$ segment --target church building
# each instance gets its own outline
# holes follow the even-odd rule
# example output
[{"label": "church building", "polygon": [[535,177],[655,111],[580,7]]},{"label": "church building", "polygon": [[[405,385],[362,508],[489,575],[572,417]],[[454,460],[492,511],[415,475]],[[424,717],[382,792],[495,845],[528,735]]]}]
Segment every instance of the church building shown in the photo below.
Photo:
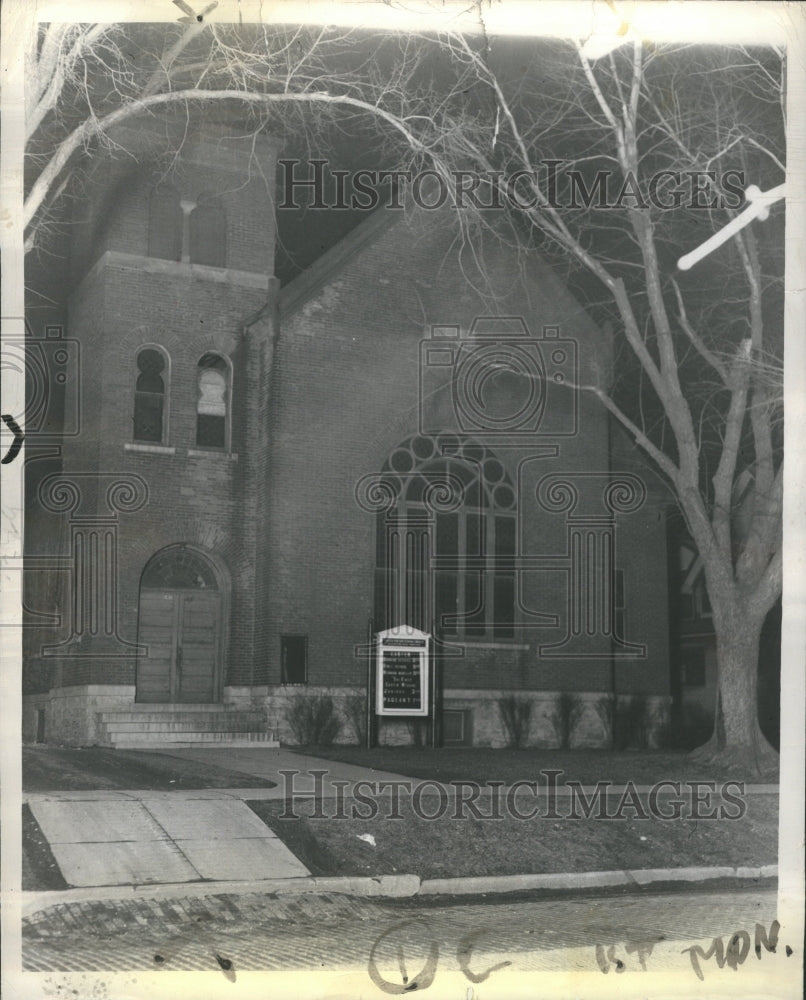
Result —
[{"label": "church building", "polygon": [[[453,207],[377,208],[291,281],[276,279],[278,142],[208,125],[186,136],[178,149],[168,130],[132,130],[124,137],[143,151],[138,158],[94,154],[70,228],[69,288],[63,324],[31,323],[30,356],[41,358],[46,391],[61,392],[56,450],[30,450],[26,516],[24,737],[54,743],[127,747],[301,743],[318,710],[334,720],[326,737],[345,742],[405,743],[425,740],[425,723],[413,717],[375,718],[372,693],[377,633],[406,626],[431,635],[433,737],[443,746],[606,746],[611,736],[613,697],[642,704],[651,744],[667,721],[670,691],[665,503],[632,448],[614,449],[612,422],[587,385],[607,385],[612,359],[610,341],[537,254],[525,255],[488,228],[469,227]],[[307,214],[311,243],[317,240],[315,212]]]}]

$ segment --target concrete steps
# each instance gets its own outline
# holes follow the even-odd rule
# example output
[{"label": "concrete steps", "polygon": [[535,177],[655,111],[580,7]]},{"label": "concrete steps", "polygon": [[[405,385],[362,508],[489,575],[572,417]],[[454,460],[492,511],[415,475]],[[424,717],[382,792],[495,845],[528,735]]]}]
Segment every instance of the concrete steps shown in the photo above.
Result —
[{"label": "concrete steps", "polygon": [[181,748],[201,746],[228,747],[278,747],[276,732],[269,727],[264,712],[257,710],[243,710],[228,708],[218,704],[210,705],[143,704],[124,710],[98,713],[99,744],[122,749],[138,749]]}]

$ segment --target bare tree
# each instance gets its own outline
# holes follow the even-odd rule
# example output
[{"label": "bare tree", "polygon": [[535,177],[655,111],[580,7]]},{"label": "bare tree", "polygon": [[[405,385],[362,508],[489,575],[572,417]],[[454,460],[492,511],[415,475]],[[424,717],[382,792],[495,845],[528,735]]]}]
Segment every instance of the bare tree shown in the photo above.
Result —
[{"label": "bare tree", "polygon": [[770,187],[783,181],[784,64],[782,54],[771,49],[645,46],[634,40],[592,62],[581,45],[500,42],[481,34],[388,35],[376,38],[327,29],[193,25],[188,28],[48,25],[31,45],[28,75],[29,180],[25,205],[26,249],[37,244],[85,149],[95,143],[114,145],[114,125],[170,107],[185,109],[207,101],[236,106],[249,129],[274,131],[294,115],[312,137],[326,119],[340,129],[370,128],[394,169],[430,168],[458,206],[461,226],[486,225],[525,253],[539,251],[565,270],[596,316],[609,319],[618,335],[618,366],[632,372],[620,381],[586,385],[657,467],[674,495],[703,563],[717,640],[718,710],[710,751],[745,754],[762,764],[772,752],[757,724],[757,668],[761,627],[780,594],[782,577],[781,318],[780,206],[770,221],[743,229],[693,273],[677,273],[676,259],[738,213],[747,183]]},{"label": "bare tree", "polygon": [[[729,198],[719,182],[729,166],[736,171],[727,183],[783,182],[784,67],[780,52],[745,50],[647,50],[638,41],[592,64],[578,44],[575,65],[566,57],[553,67],[561,84],[551,100],[504,82],[487,49],[454,37],[444,43],[456,60],[473,71],[494,100],[486,135],[464,136],[464,144],[477,150],[477,164],[492,172],[498,165],[480,151],[504,146],[505,175],[523,170],[523,194],[516,207],[538,245],[559,248],[604,294],[599,310],[611,316],[642,382],[630,381],[631,392],[600,384],[587,386],[651,459],[670,486],[701,558],[712,608],[718,658],[718,703],[711,751],[746,754],[761,764],[770,753],[757,717],[757,672],[761,627],[782,590],[781,350],[782,346],[781,269],[770,234],[744,227],[733,238],[733,246],[695,274],[677,279],[675,260],[735,215],[742,197]],[[546,149],[554,146],[565,167],[578,170],[565,201],[547,185]],[[665,183],[677,191],[677,202],[659,196]],[[602,199],[594,185],[613,184]],[[589,285],[588,298],[595,303],[599,296]]]}]

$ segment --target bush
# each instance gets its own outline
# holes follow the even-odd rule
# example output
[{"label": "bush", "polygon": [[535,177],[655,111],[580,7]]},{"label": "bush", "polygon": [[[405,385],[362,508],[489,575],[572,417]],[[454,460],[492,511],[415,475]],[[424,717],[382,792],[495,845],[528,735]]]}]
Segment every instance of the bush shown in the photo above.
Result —
[{"label": "bush", "polygon": [[615,699],[613,725],[613,746],[615,750],[634,749],[644,749],[648,747],[651,724],[651,714],[646,696],[642,695],[635,695]]},{"label": "bush", "polygon": [[497,701],[499,711],[508,736],[508,746],[519,747],[525,746],[528,737],[533,705],[533,701],[513,695],[500,697]]},{"label": "bush", "polygon": [[416,747],[425,747],[428,741],[427,720],[423,719],[410,719],[406,721],[406,727],[409,733],[412,745]]},{"label": "bush", "polygon": [[296,742],[300,745],[311,745],[328,746],[332,744],[342,728],[342,724],[336,712],[333,700],[330,695],[310,695],[298,694],[288,701],[285,712],[285,718]]},{"label": "bush", "polygon": [[367,738],[366,699],[363,695],[353,694],[345,698],[343,704],[343,713],[354,734],[355,740],[358,746],[365,746]]},{"label": "bush", "polygon": [[598,699],[594,704],[594,708],[603,725],[608,743],[612,747],[614,740],[615,699],[612,694],[607,694]]},{"label": "bush", "polygon": [[561,692],[555,700],[551,720],[561,749],[569,748],[573,732],[581,717],[584,709],[584,704],[578,694],[571,692]]}]

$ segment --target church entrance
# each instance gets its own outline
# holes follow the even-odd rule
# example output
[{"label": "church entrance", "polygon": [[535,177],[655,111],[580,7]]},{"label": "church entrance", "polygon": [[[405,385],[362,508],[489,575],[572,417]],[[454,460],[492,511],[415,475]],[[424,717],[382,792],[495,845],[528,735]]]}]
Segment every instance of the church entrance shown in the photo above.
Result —
[{"label": "church entrance", "polygon": [[222,628],[222,594],[214,567],[203,555],[183,546],[175,546],[157,553],[147,565],[141,580],[139,615],[139,643],[147,647],[147,654],[138,660],[136,701],[149,703],[211,703],[220,700]]}]

